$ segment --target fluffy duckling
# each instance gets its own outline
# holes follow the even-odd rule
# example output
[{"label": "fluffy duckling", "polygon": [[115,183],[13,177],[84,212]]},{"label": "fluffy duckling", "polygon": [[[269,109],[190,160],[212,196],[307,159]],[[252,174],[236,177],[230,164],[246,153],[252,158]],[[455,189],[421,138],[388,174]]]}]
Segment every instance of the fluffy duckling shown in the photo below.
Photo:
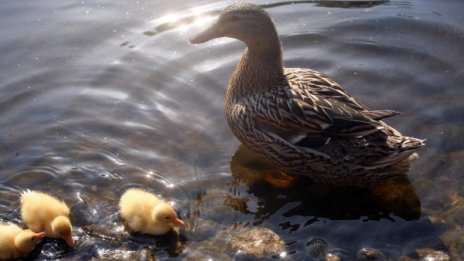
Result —
[{"label": "fluffy duckling", "polygon": [[144,190],[136,188],[129,189],[121,196],[119,204],[121,215],[125,221],[126,229],[130,232],[139,232],[154,235],[159,235],[166,234],[174,226],[180,227],[184,225],[184,222],[178,218],[173,208],[155,195]]},{"label": "fluffy duckling", "polygon": [[18,226],[14,224],[0,224],[0,260],[6,260],[18,258],[27,256],[32,252],[39,240],[45,236],[45,232],[36,233],[28,229],[24,230]]},{"label": "fluffy duckling", "polygon": [[23,192],[21,198],[21,211],[22,219],[29,229],[35,232],[45,232],[47,237],[64,239],[69,246],[74,246],[75,242],[72,236],[72,226],[69,218],[70,210],[66,204],[55,197],[42,192],[26,190],[28,191]]}]

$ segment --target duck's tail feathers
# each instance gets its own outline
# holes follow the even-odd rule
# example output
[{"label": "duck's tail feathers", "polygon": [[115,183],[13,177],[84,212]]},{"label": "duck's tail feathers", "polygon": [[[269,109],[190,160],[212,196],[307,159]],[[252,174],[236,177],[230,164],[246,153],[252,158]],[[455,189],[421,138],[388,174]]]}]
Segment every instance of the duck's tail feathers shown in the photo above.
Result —
[{"label": "duck's tail feathers", "polygon": [[411,160],[414,159],[414,155],[416,151],[425,145],[424,140],[419,139],[411,137],[401,136],[390,136],[389,138],[392,146],[391,149],[393,149],[391,155],[390,153],[388,157],[384,157],[377,160],[376,163],[379,166],[385,166],[395,164],[404,161],[408,159],[412,156]]},{"label": "duck's tail feathers", "polygon": [[425,139],[419,139],[411,137],[403,137],[403,141],[400,144],[399,152],[410,151],[414,151],[424,146],[425,146]]},{"label": "duck's tail feathers", "polygon": [[362,113],[370,117],[375,120],[382,120],[382,119],[398,115],[400,114],[400,112],[392,110],[369,110],[371,111],[366,111]]}]

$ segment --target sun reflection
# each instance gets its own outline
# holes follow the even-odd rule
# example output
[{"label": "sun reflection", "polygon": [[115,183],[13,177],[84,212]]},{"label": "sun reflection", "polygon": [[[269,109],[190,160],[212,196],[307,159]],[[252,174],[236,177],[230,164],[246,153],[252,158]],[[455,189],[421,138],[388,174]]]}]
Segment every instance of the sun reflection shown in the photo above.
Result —
[{"label": "sun reflection", "polygon": [[83,202],[85,200],[81,197],[81,193],[79,191],[78,193],[77,191],[76,196],[80,202]]},{"label": "sun reflection", "polygon": [[215,16],[210,15],[201,8],[197,7],[183,13],[169,13],[153,21],[157,30],[165,28],[173,29],[181,32],[185,32],[193,27],[202,26],[206,24],[211,23],[211,21],[215,19]]},{"label": "sun reflection", "polygon": [[175,23],[183,17],[179,14],[175,13],[170,13],[168,14],[163,16],[161,19],[163,23]]},{"label": "sun reflection", "polygon": [[178,30],[182,32],[184,32],[188,31],[189,27],[190,29],[190,24],[183,23],[179,25],[175,28]]},{"label": "sun reflection", "polygon": [[152,178],[154,174],[155,173],[151,170],[149,171],[147,171],[147,173],[145,175],[146,178]]},{"label": "sun reflection", "polygon": [[192,25],[203,25],[211,23],[212,21],[216,19],[216,17],[209,15],[201,15],[203,16],[198,16],[193,20]]},{"label": "sun reflection", "polygon": [[175,187],[175,184],[171,183],[167,182],[169,181],[164,180],[160,180],[160,181],[165,187],[170,189]]},{"label": "sun reflection", "polygon": [[116,229],[113,229],[117,232],[123,232],[125,231],[124,226],[121,226],[117,223],[113,223],[113,227]]}]

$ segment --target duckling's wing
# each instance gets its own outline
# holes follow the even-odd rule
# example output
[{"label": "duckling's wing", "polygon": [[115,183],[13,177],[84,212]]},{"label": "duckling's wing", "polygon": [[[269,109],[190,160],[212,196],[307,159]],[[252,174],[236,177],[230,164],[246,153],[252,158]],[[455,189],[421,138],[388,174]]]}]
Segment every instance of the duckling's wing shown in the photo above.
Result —
[{"label": "duckling's wing", "polygon": [[[261,95],[257,99],[256,114],[256,125],[275,132],[291,142],[295,143],[309,136],[341,137],[348,138],[366,136],[384,127],[376,118],[382,118],[394,115],[397,112],[389,111],[371,111],[365,106],[354,99],[340,86],[328,77],[320,73],[307,69],[286,69],[286,79],[281,82],[279,88]],[[289,136],[289,132],[294,133]]]}]

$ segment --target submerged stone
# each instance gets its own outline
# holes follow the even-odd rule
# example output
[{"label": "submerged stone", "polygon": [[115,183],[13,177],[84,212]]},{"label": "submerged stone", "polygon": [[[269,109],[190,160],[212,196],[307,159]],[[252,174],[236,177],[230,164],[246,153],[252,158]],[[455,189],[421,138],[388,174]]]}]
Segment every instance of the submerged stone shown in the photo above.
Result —
[{"label": "submerged stone", "polygon": [[425,249],[417,249],[416,251],[421,259],[421,260],[428,261],[449,261],[451,260],[449,256],[445,253],[443,251],[439,251],[427,248],[423,248]]},{"label": "submerged stone", "polygon": [[357,252],[357,259],[355,260],[362,261],[380,261],[387,260],[387,259],[383,252],[377,249],[373,248],[364,248]]},{"label": "submerged stone", "polygon": [[134,252],[131,256],[130,260],[143,261],[156,261],[156,259],[153,252],[148,248],[143,248],[139,250]]},{"label": "submerged stone", "polygon": [[136,251],[114,250],[101,250],[98,259],[94,259],[92,260],[108,261],[106,260],[117,261],[129,260],[138,261],[156,261],[155,255],[154,254],[152,250],[147,247],[145,247]]},{"label": "submerged stone", "polygon": [[308,254],[313,258],[317,260],[321,260],[325,257],[326,257],[328,250],[328,245],[323,239],[319,238],[313,238],[306,243]]},{"label": "submerged stone", "polygon": [[325,261],[340,261],[342,260],[341,257],[336,254],[332,253],[328,253],[325,257]]},{"label": "submerged stone", "polygon": [[284,252],[285,248],[285,243],[276,233],[269,229],[260,227],[255,227],[243,232],[234,235],[229,243],[229,248],[233,251],[240,256],[246,256],[252,258],[263,258],[261,257],[280,255]]}]

